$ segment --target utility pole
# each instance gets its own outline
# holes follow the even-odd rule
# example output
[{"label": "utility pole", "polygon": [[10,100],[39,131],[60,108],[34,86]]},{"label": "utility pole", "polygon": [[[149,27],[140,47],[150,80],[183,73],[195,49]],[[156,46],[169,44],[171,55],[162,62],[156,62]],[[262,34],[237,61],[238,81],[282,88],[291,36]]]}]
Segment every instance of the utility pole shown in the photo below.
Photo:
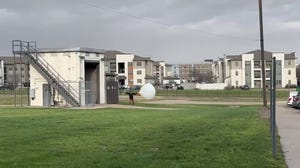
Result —
[{"label": "utility pole", "polygon": [[266,108],[267,108],[267,104],[266,89],[265,71],[265,66],[264,49],[264,44],[263,27],[263,21],[262,4],[262,0],[258,0],[259,6],[259,17],[260,33],[260,38],[261,56],[262,68],[261,66],[262,72],[262,81],[263,97],[263,107]]}]

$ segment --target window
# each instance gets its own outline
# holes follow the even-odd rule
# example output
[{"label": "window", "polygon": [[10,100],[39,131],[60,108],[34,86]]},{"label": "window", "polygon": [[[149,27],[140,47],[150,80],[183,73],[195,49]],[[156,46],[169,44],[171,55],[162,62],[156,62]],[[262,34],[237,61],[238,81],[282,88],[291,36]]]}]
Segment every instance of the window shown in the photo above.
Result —
[{"label": "window", "polygon": [[111,62],[110,65],[110,71],[112,72],[116,72],[116,66],[115,62]]},{"label": "window", "polygon": [[100,54],[98,53],[96,53],[96,57],[100,57]]},{"label": "window", "polygon": [[139,60],[137,63],[137,66],[142,66],[142,64]]},{"label": "window", "polygon": [[142,83],[142,79],[137,79],[137,83]]},{"label": "window", "polygon": [[235,71],[235,75],[238,76],[238,71]]},{"label": "window", "polygon": [[141,70],[137,70],[137,75],[141,75],[142,73],[142,71]]},{"label": "window", "polygon": [[254,73],[254,78],[261,78],[261,74],[260,70],[255,70]]},{"label": "window", "polygon": [[270,70],[266,70],[266,78],[270,78]]},{"label": "window", "polygon": [[236,87],[239,86],[239,81],[234,82],[236,83]]},{"label": "window", "polygon": [[291,75],[291,70],[288,70],[288,75]]},{"label": "window", "polygon": [[272,62],[273,61],[266,61],[266,68],[271,68]]},{"label": "window", "polygon": [[276,80],[276,84],[281,85],[281,80]]},{"label": "window", "polygon": [[239,66],[238,63],[238,61],[235,61],[235,66]]},{"label": "window", "polygon": [[261,64],[260,61],[254,61],[254,68],[261,68]]},{"label": "window", "polygon": [[128,66],[133,66],[133,63],[132,62],[128,62]]},{"label": "window", "polygon": [[87,53],[84,55],[89,56],[90,56],[90,53]]},{"label": "window", "polygon": [[118,63],[118,73],[125,73],[125,63]]},{"label": "window", "polygon": [[288,64],[289,65],[291,65],[291,61],[289,59]]},{"label": "window", "polygon": [[21,70],[24,71],[24,67],[22,67]]},{"label": "window", "polygon": [[291,84],[291,80],[288,80],[288,84]]}]

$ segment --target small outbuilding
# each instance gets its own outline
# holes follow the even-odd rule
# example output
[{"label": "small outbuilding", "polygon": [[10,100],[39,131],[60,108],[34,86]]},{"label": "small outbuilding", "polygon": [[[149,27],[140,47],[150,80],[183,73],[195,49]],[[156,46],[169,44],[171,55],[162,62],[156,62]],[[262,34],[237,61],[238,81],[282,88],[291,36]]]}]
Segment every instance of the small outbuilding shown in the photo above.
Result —
[{"label": "small outbuilding", "polygon": [[104,56],[105,50],[89,48],[78,48],[56,49],[37,49],[35,53],[28,55],[30,62],[30,105],[35,106],[87,106],[97,104],[106,104],[106,89]]}]

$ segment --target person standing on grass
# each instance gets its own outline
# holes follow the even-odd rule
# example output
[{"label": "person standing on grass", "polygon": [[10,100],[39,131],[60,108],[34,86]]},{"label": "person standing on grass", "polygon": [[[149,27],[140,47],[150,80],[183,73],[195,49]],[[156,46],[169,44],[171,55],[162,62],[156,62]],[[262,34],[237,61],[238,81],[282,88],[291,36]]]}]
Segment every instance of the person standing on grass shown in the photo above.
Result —
[{"label": "person standing on grass", "polygon": [[128,94],[129,98],[129,103],[130,105],[134,105],[134,95],[138,94],[136,93],[135,93],[131,90],[128,92],[125,93]]}]

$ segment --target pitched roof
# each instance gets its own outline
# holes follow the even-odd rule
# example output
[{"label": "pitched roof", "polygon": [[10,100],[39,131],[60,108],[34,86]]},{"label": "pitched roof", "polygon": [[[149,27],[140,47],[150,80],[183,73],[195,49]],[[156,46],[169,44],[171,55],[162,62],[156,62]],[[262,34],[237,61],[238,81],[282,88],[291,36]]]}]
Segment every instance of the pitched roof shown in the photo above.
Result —
[{"label": "pitched roof", "polygon": [[119,51],[113,50],[107,50],[104,54],[106,58],[109,58],[111,60],[115,60],[116,59],[116,55],[119,54],[124,54],[124,53]]},{"label": "pitched roof", "polygon": [[[4,64],[14,64],[14,57],[12,56],[2,56],[1,55],[0,60],[3,60]],[[21,61],[20,57],[15,57],[15,63],[18,64],[21,62]],[[22,63],[25,63],[26,61],[26,59],[22,57]]]},{"label": "pitched roof", "polygon": [[150,57],[143,57],[135,55],[134,56],[133,62],[134,61],[154,61],[152,60],[151,59]]},{"label": "pitched roof", "polygon": [[227,55],[226,58],[232,60],[232,61],[236,60],[237,61],[242,60],[242,56],[240,55]]},{"label": "pitched roof", "polygon": [[289,53],[284,55],[286,60],[289,60],[296,59],[295,52],[291,52],[293,53]]},{"label": "pitched roof", "polygon": [[[261,60],[261,50],[256,50],[252,51],[245,54],[253,54],[254,56],[253,60]],[[272,60],[273,54],[273,53],[268,51],[264,51],[264,59],[267,60]]]},{"label": "pitched roof", "polygon": [[[261,60],[261,50],[253,50],[255,51],[251,51],[245,54],[254,54],[254,60]],[[295,52],[291,52],[293,53],[284,54],[284,59],[288,60],[295,59],[296,59],[295,54]],[[264,54],[265,60],[272,60],[273,54],[273,53],[268,51],[264,51]]]}]

